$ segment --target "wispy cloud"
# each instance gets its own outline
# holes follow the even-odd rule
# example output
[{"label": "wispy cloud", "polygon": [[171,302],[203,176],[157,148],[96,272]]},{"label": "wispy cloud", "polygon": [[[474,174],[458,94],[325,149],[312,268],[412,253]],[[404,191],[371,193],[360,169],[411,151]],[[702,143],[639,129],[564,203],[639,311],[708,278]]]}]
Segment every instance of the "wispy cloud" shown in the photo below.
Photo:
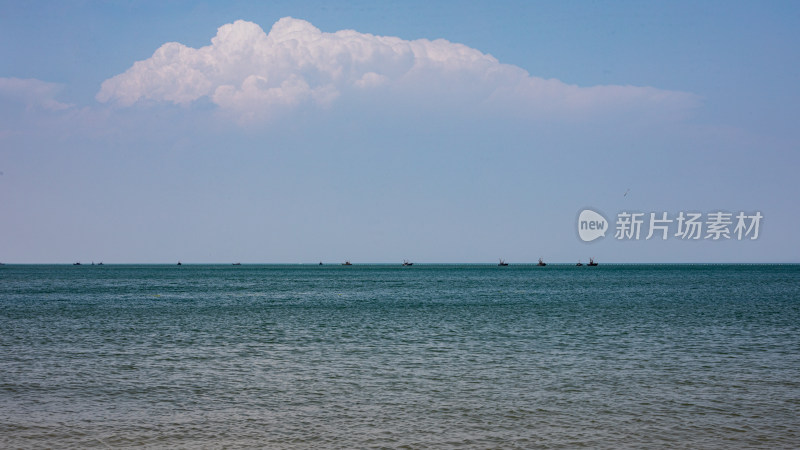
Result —
[{"label": "wispy cloud", "polygon": [[349,30],[326,34],[304,20],[284,18],[276,22],[268,34],[257,24],[241,20],[220,27],[210,45],[197,49],[173,42],[162,45],[149,59],[137,62],[125,72],[105,81],[96,97],[98,101],[127,106],[140,102],[167,102],[186,106],[204,97],[241,120],[252,121],[264,120],[282,111],[304,105],[328,107],[342,97],[359,92],[382,90],[399,95],[426,98],[433,95],[444,101],[455,99],[463,106],[465,102],[477,108],[490,106],[519,111],[535,116],[555,114],[561,116],[596,114],[601,115],[623,111],[685,110],[697,105],[698,99],[692,94],[653,88],[615,85],[584,87],[570,85],[558,80],[538,78],[515,66],[501,63],[495,58],[470,47],[440,39],[407,41],[396,37],[377,36]]},{"label": "wispy cloud", "polygon": [[52,83],[34,79],[4,78],[0,78],[0,99],[13,102],[20,103],[28,110],[36,110],[59,111],[71,108],[73,105],[68,104],[57,101],[55,97],[62,87],[60,84]]}]

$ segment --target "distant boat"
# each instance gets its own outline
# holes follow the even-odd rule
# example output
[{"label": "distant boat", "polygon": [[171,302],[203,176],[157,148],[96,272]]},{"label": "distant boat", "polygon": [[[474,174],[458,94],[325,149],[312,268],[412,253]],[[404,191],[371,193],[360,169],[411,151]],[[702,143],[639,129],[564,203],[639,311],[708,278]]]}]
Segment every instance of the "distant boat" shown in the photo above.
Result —
[{"label": "distant boat", "polygon": [[590,258],[590,260],[588,264],[586,265],[591,266],[596,266],[599,264],[595,262],[594,262],[593,258]]},{"label": "distant boat", "polygon": [[241,263],[234,263],[231,265],[237,266],[241,266]]},{"label": "distant boat", "polygon": [[503,259],[499,259],[499,263],[498,266],[507,266],[510,265],[503,260]]},{"label": "distant boat", "polygon": [[412,266],[413,264],[413,262],[409,262],[408,260],[404,260],[402,265],[405,266]]},{"label": "distant boat", "polygon": [[319,262],[320,267],[322,265],[324,264],[321,262]]},{"label": "distant boat", "polygon": [[78,266],[82,264],[80,262],[76,262],[72,264],[75,266]]},{"label": "distant boat", "polygon": [[576,265],[577,266],[583,266],[583,265],[580,261],[580,259]]},{"label": "distant boat", "polygon": [[542,258],[539,258],[538,263],[537,265],[540,266],[545,266],[547,265],[543,260]]},{"label": "distant boat", "polygon": [[345,261],[345,262],[341,264],[344,266],[350,266],[352,265],[350,261]]},{"label": "distant boat", "polygon": [[183,265],[182,264],[180,261],[176,264],[179,266]]},{"label": "distant boat", "polygon": [[100,263],[96,264],[102,266],[103,264],[103,262],[98,262]]}]

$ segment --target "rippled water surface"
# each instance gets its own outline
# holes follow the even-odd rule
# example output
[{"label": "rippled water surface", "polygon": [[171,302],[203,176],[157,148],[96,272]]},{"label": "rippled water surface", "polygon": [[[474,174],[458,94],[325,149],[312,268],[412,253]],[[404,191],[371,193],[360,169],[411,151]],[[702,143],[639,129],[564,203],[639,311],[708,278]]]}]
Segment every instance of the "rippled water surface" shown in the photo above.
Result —
[{"label": "rippled water surface", "polygon": [[373,447],[440,448],[664,448],[800,448],[800,266],[677,265],[573,267],[449,265],[381,266],[5,266],[0,267],[0,447],[178,447],[356,448]]}]

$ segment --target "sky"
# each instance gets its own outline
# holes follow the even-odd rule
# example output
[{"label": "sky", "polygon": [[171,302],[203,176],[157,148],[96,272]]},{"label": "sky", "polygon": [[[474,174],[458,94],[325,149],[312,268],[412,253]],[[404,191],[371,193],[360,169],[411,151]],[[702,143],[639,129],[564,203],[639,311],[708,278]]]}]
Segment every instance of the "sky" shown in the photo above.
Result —
[{"label": "sky", "polygon": [[[0,1],[0,259],[3,263],[318,263],[398,263],[406,259],[420,263],[536,262],[571,263],[593,257],[600,262],[655,263],[800,262],[798,194],[800,91],[800,4],[788,1],[629,1],[417,1],[395,2],[345,1]],[[580,238],[578,214],[587,209],[601,214],[608,232],[589,243]],[[697,213],[702,231],[696,240],[681,234],[679,219]],[[639,239],[624,224],[626,214],[643,214]],[[669,228],[647,239],[652,214]],[[755,228],[736,231],[738,215]]]}]

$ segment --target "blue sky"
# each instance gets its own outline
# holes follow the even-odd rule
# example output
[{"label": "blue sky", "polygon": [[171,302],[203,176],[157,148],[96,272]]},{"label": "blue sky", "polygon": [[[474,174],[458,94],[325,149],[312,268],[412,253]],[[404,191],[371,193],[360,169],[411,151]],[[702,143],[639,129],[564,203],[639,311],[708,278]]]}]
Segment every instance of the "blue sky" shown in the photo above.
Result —
[{"label": "blue sky", "polygon": [[[798,262],[797,205],[798,130],[795,123],[800,103],[800,8],[793,2],[434,2],[299,1],[251,2],[44,2],[0,1],[0,228],[0,262],[284,262],[491,262],[503,257],[510,262],[571,262],[593,256],[604,262]],[[674,219],[680,211],[763,214],[759,239],[683,240],[621,240],[613,238],[616,216],[621,211],[669,213]],[[577,239],[577,215],[584,207],[603,212],[612,228],[605,238],[587,244]]]}]

